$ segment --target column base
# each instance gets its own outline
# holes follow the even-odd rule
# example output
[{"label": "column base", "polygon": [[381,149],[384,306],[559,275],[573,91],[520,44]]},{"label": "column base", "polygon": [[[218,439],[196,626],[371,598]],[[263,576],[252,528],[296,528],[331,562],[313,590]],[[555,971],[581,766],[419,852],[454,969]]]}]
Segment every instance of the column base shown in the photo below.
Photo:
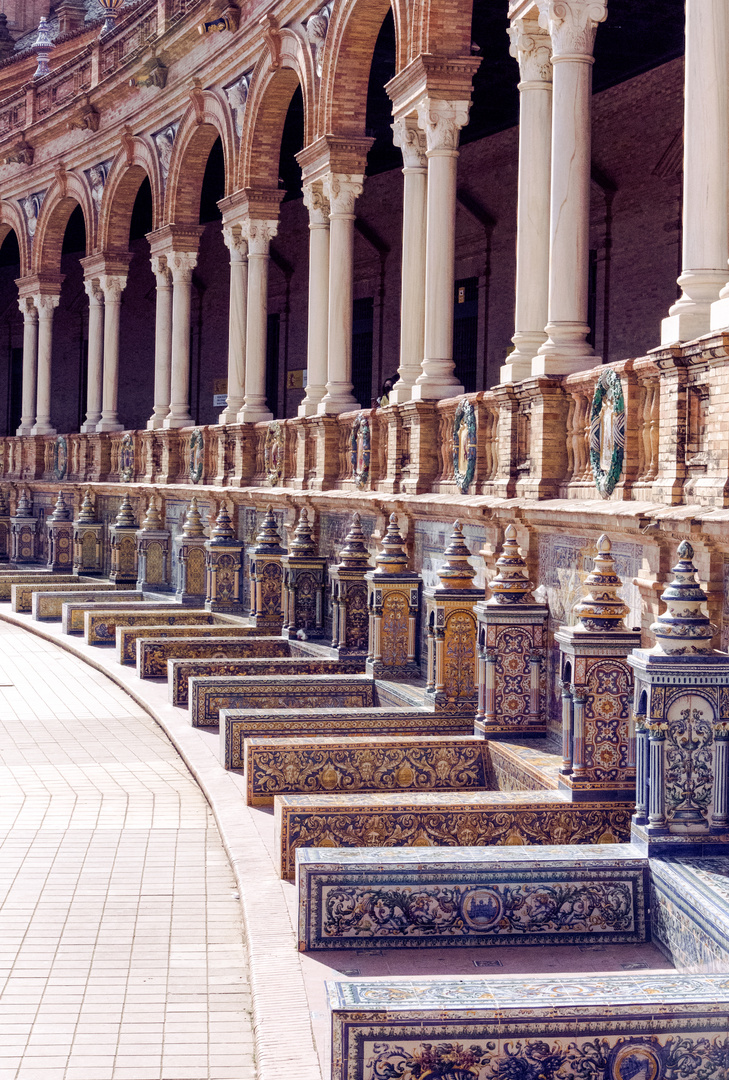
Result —
[{"label": "column base", "polygon": [[305,398],[299,403],[297,414],[299,417],[303,417],[317,415],[319,406],[326,394],[326,388],[322,386],[320,387],[307,387]]},{"label": "column base", "polygon": [[403,404],[413,400],[413,389],[414,383],[399,381],[394,386],[389,395],[389,404]]},{"label": "column base", "polygon": [[32,435],[54,435],[57,433],[55,428],[51,424],[44,421],[38,421],[33,426],[30,433]]},{"label": "column base", "polygon": [[80,429],[81,433],[93,433],[97,432],[99,423],[101,419],[100,413],[98,416],[87,417]]},{"label": "column base", "polygon": [[710,310],[710,320],[709,327],[710,331],[716,331],[729,329],[729,296],[720,299],[712,304]]},{"label": "column base", "polygon": [[499,385],[519,382],[532,376],[532,358],[520,357],[514,360],[510,357],[508,362],[499,369]]},{"label": "column base", "polygon": [[244,406],[239,412],[237,418],[237,423],[257,423],[270,421],[274,419],[272,412],[264,406]]},{"label": "column base", "polygon": [[16,431],[16,436],[27,436],[31,435],[32,431],[33,424],[32,420],[28,421],[22,421]]},{"label": "column base", "polygon": [[185,416],[174,416],[168,415],[164,420],[162,426],[163,429],[178,429],[188,427],[193,427],[194,423],[192,419],[189,415]]},{"label": "column base", "polygon": [[[669,346],[680,342],[693,340],[709,332],[711,327],[713,305],[721,301],[721,294],[726,282],[726,270],[692,270],[683,272],[678,280],[678,285],[683,289],[682,297],[670,308],[668,317],[661,321],[661,346]],[[719,311],[716,318],[720,318]]]},{"label": "column base", "polygon": [[227,405],[218,418],[218,423],[222,425],[231,425],[237,423],[240,410],[244,403],[240,401]]},{"label": "column base", "polygon": [[531,377],[567,375],[588,370],[601,365],[603,359],[593,353],[580,356],[564,355],[557,353],[551,353],[547,355],[538,355],[533,358],[531,368]]},{"label": "column base", "polygon": [[347,399],[335,399],[326,395],[317,406],[316,415],[338,415],[342,413],[361,410],[362,406],[350,395]]},{"label": "column base", "polygon": [[168,417],[169,410],[165,410],[164,412],[157,412],[155,411],[148,421],[146,426],[147,430],[157,430],[162,429],[164,425],[164,420]]},{"label": "column base", "polygon": [[[680,313],[664,318],[661,322],[661,346],[664,347],[695,339],[709,332],[712,313],[708,304],[702,304]],[[717,305],[711,305],[711,308],[723,303],[723,301],[717,301]],[[697,310],[698,306],[702,310]]]},{"label": "column base", "polygon": [[410,401],[436,401],[465,395],[465,388],[454,379],[451,381],[434,377],[428,377],[425,381],[416,383],[412,388]]},{"label": "column base", "polygon": [[95,427],[95,431],[98,433],[103,432],[116,432],[125,430],[123,425],[116,419],[112,418],[102,418]]}]

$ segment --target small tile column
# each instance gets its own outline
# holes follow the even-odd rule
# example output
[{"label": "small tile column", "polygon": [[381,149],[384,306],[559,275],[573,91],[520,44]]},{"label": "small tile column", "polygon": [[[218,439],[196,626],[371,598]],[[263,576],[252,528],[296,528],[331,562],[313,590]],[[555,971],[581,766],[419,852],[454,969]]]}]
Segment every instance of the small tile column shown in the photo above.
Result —
[{"label": "small tile column", "polygon": [[274,418],[266,399],[266,368],[268,301],[268,277],[270,242],[277,232],[278,220],[250,218],[246,227],[248,247],[248,276],[245,387],[245,402],[238,416],[239,422],[259,422]]},{"label": "small tile column", "polygon": [[306,508],[302,508],[294,535],[287,554],[282,560],[284,579],[284,614],[282,636],[289,638],[321,638],[324,633],[324,589],[326,578],[327,560],[318,554]]},{"label": "small tile column", "polygon": [[242,589],[243,569],[243,542],[238,540],[225,504],[222,504],[216,521],[212,528],[210,538],[205,544],[206,572],[206,595],[205,608],[209,611],[243,615]]},{"label": "small tile column", "polygon": [[4,489],[0,489],[0,563],[4,563],[9,562],[11,541],[10,532],[10,510],[7,495]]},{"label": "small tile column", "polygon": [[649,734],[645,715],[637,715],[635,719],[636,741],[636,802],[635,813],[632,819],[634,824],[642,825],[647,824],[648,799],[649,755]]},{"label": "small tile column", "polygon": [[162,428],[170,410],[173,300],[172,276],[165,255],[153,255],[151,261],[151,267],[156,280],[154,397],[153,413],[147,423],[147,429],[152,430]]},{"label": "small tile column", "polygon": [[532,362],[532,375],[561,375],[593,367],[599,362],[587,340],[590,329],[588,321],[590,186],[591,182],[591,111],[593,51],[597,27],[607,16],[607,0],[539,0],[540,24],[549,31],[552,43],[553,92],[550,215],[549,289],[547,337]]},{"label": "small tile column", "polygon": [[15,435],[22,436],[30,435],[35,420],[37,371],[38,329],[38,312],[32,296],[20,294],[19,304],[23,319],[23,362],[22,385],[22,412],[20,424]]},{"label": "small tile column", "polygon": [[419,128],[416,114],[396,118],[392,125],[394,145],[400,147],[403,158],[403,214],[401,280],[400,361],[397,380],[389,397],[390,404],[400,404],[411,399],[413,386],[421,373],[421,365],[424,354],[426,240],[427,232],[427,166],[425,133]]},{"label": "small tile column", "polygon": [[84,279],[84,288],[89,300],[88,335],[87,394],[87,404],[85,420],[80,431],[86,433],[95,432],[102,417],[102,401],[104,338],[104,293],[100,286],[98,277],[88,278]]},{"label": "small tile column", "polygon": [[99,277],[99,284],[104,296],[104,325],[103,330],[104,350],[103,373],[102,414],[95,431],[104,432],[120,431],[124,429],[118,418],[118,391],[121,299],[127,280],[126,275],[105,273]]},{"label": "small tile column", "polygon": [[230,258],[229,317],[228,332],[227,399],[226,407],[218,418],[220,424],[233,424],[237,422],[239,413],[244,406],[245,392],[247,302],[248,277],[247,242],[240,225],[223,225],[223,237],[229,252]]},{"label": "small tile column", "polygon": [[104,528],[103,522],[97,519],[91,496],[91,490],[87,488],[77,517],[74,522],[73,537],[73,570],[74,574],[93,575],[99,575],[103,573],[103,547],[102,540]]},{"label": "small tile column", "polygon": [[256,627],[272,634],[280,634],[283,622],[283,574],[282,561],[287,552],[281,543],[272,506],[269,505],[254,546],[249,551],[250,564],[251,618]]},{"label": "small tile column", "polygon": [[366,672],[376,678],[405,679],[418,677],[420,670],[417,655],[417,624],[419,609],[421,580],[420,575],[409,569],[405,545],[397,523],[397,516],[393,513],[390,517],[388,527],[382,542],[382,550],[377,556],[375,569],[367,573],[369,621],[369,648],[366,663]]},{"label": "small tile column", "polygon": [[202,606],[205,601],[207,589],[205,559],[205,546],[207,538],[198,506],[197,497],[193,496],[188,509],[181,534],[173,539],[173,557],[177,570],[176,598],[182,603],[191,606]]},{"label": "small tile column", "polygon": [[160,512],[157,506],[157,496],[151,495],[146,515],[136,535],[137,561],[137,590],[152,589],[163,591],[170,591],[170,533],[164,526]]},{"label": "small tile column", "polygon": [[367,602],[367,585],[366,576],[371,567],[365,534],[362,529],[360,516],[356,511],[352,518],[352,523],[339,554],[340,562],[329,570],[332,608],[332,647],[339,657],[359,654],[366,656],[368,649],[368,632],[369,618]]},{"label": "small tile column", "polygon": [[39,521],[34,516],[31,502],[27,490],[23,489],[17,503],[15,513],[10,517],[11,537],[11,550],[10,561],[17,566],[39,562],[39,552],[38,535]]},{"label": "small tile column", "polygon": [[109,533],[111,553],[110,580],[118,584],[128,584],[135,583],[137,579],[136,550],[136,538],[137,526],[128,494],[125,494],[114,522],[109,529]]},{"label": "small tile column", "polygon": [[53,322],[54,313],[60,301],[60,286],[58,293],[38,293],[32,298],[38,313],[38,345],[36,419],[31,431],[32,435],[55,435],[56,431],[51,422],[51,397]]},{"label": "small tile column", "polygon": [[303,185],[304,204],[309,213],[309,286],[308,309],[307,381],[305,396],[298,409],[298,416],[315,415],[327,389],[329,284],[330,245],[329,201],[324,192],[321,180]]},{"label": "small tile column", "polygon": [[48,553],[47,568],[53,572],[70,572],[73,564],[73,535],[74,529],[72,507],[66,505],[63,492],[59,492],[56,504],[53,513],[46,523],[48,538]]}]

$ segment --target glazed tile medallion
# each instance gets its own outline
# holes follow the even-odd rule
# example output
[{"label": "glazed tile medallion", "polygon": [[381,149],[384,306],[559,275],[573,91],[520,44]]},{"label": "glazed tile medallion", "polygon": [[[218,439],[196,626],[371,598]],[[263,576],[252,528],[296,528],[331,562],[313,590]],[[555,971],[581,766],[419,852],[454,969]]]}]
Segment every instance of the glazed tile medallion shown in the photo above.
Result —
[{"label": "glazed tile medallion", "polygon": [[190,721],[194,727],[218,725],[220,711],[224,709],[269,709],[298,707],[303,708],[360,708],[374,705],[374,680],[366,676],[353,675],[340,677],[305,675],[275,677],[265,675],[261,676],[220,677],[208,676],[192,678],[189,685],[189,703]]},{"label": "glazed tile medallion", "polygon": [[169,659],[167,665],[169,700],[172,705],[183,707],[188,706],[188,680],[192,677],[215,676],[262,676],[335,675],[362,673],[365,660],[307,659],[284,657],[273,655],[266,656],[267,648],[276,640],[263,638],[261,642],[260,656],[247,658],[189,659]]}]

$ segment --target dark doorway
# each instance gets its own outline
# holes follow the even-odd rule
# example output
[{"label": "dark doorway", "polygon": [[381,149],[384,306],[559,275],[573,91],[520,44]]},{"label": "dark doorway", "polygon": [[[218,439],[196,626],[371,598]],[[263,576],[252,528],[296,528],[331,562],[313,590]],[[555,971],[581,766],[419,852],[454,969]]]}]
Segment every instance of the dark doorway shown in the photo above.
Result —
[{"label": "dark doorway", "polygon": [[373,333],[374,317],[374,297],[367,297],[353,301],[352,365],[353,392],[355,399],[364,408],[370,408],[373,394],[372,388]]},{"label": "dark doorway", "polygon": [[282,415],[279,406],[279,359],[280,337],[280,315],[276,313],[267,316],[266,371],[266,396],[268,407],[276,419]]},{"label": "dark doorway", "polygon": [[478,277],[456,280],[454,292],[454,327],[453,356],[455,367],[455,375],[468,394],[478,389],[476,385],[477,369],[478,309]]}]

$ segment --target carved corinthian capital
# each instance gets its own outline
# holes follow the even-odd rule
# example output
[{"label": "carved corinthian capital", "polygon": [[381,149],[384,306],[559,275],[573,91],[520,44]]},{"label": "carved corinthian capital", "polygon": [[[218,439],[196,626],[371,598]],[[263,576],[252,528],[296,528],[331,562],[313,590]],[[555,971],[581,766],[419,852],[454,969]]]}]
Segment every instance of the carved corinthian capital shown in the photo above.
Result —
[{"label": "carved corinthian capital", "polygon": [[20,310],[23,316],[25,322],[32,322],[37,321],[38,313],[34,303],[34,297],[27,295],[19,297],[18,301]]},{"label": "carved corinthian capital", "polygon": [[250,218],[247,223],[245,229],[247,237],[249,255],[268,255],[270,242],[277,233],[278,227],[278,221],[274,219],[262,219]]},{"label": "carved corinthian capital", "polygon": [[585,57],[592,57],[597,26],[607,18],[607,0],[538,0],[540,26],[549,31],[552,40],[553,58],[557,60],[566,56]]},{"label": "carved corinthian capital", "polygon": [[171,275],[166,255],[151,255],[151,268],[156,280],[157,288],[171,287]]},{"label": "carved corinthian capital", "polygon": [[167,260],[167,264],[172,274],[173,283],[190,283],[192,279],[192,274],[197,262],[197,252],[181,251],[172,251],[166,256]]},{"label": "carved corinthian capital", "polygon": [[240,261],[247,255],[248,248],[246,236],[242,228],[239,224],[231,225],[227,224],[223,226],[223,239],[230,253],[231,262]]},{"label": "carved corinthian capital", "polygon": [[400,147],[405,168],[423,168],[427,166],[426,155],[426,140],[425,133],[418,127],[418,120],[416,116],[408,116],[395,119],[392,125],[394,145]]},{"label": "carved corinthian capital", "polygon": [[525,82],[537,82],[552,83],[552,45],[549,33],[533,20],[517,19],[513,19],[508,30],[510,40],[510,55],[518,60],[520,71],[520,81]]},{"label": "carved corinthian capital", "polygon": [[104,296],[105,303],[120,303],[122,294],[126,285],[127,279],[126,275],[112,274],[102,274],[99,278],[99,284]]},{"label": "carved corinthian capital", "polygon": [[84,279],[84,289],[89,299],[89,304],[102,304],[104,299],[104,294],[100,286],[99,278],[88,278]]},{"label": "carved corinthian capital", "polygon": [[426,98],[418,104],[418,125],[425,133],[428,152],[439,151],[454,151],[458,149],[460,129],[468,122],[470,104],[468,100],[454,101]]},{"label": "carved corinthian capital", "polygon": [[362,193],[364,179],[363,175],[336,173],[328,173],[324,179],[323,184],[324,194],[328,197],[330,205],[330,216],[353,216],[356,199]]},{"label": "carved corinthian capital", "polygon": [[323,182],[319,180],[303,185],[303,202],[309,213],[310,226],[323,226],[329,224],[330,204],[323,188]]}]

